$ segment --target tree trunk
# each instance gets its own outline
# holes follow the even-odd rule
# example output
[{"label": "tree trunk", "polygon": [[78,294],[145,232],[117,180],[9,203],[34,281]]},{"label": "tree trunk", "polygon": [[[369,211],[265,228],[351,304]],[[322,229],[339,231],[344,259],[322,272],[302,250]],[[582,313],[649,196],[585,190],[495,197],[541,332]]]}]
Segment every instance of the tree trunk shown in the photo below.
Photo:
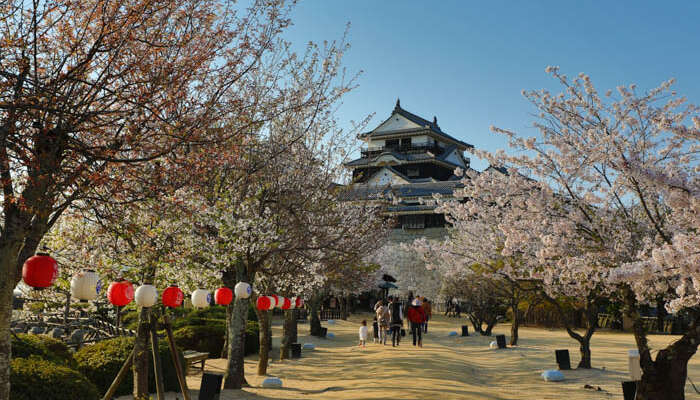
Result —
[{"label": "tree trunk", "polygon": [[[14,288],[20,278],[19,274],[18,261],[25,262],[17,259],[21,242],[8,243],[7,239],[4,237],[0,249],[0,282],[0,400],[10,400],[10,375],[11,353],[11,330],[10,328],[12,316],[12,296]],[[5,221],[5,229],[7,230],[9,221]]]},{"label": "tree trunk", "polygon": [[565,325],[566,330],[570,337],[579,342],[579,346],[581,359],[576,368],[583,368],[588,369],[592,368],[590,344],[590,340],[597,328],[598,310],[598,302],[596,297],[592,296],[586,299],[586,304],[584,310],[586,327],[586,331],[583,336],[575,332],[572,327],[576,325],[575,321],[571,321],[556,300],[543,293],[544,299],[554,306]]},{"label": "tree trunk", "polygon": [[133,374],[133,395],[135,399],[149,399],[149,351],[150,321],[150,307],[141,307],[139,315],[139,322],[136,337],[134,343]]},{"label": "tree trunk", "polygon": [[319,308],[321,300],[321,296],[317,294],[313,294],[309,302],[310,308],[309,312],[310,316],[310,335],[315,336],[320,336],[321,330],[321,322],[319,316]]},{"label": "tree trunk", "polygon": [[468,317],[473,326],[475,332],[478,333],[483,336],[484,332],[482,326],[482,321],[478,320],[477,318],[470,315],[469,317]]},{"label": "tree trunk", "polygon": [[513,314],[513,319],[511,327],[510,346],[516,346],[518,341],[518,332],[520,320],[520,313],[518,307],[518,303],[511,303],[511,307]]},{"label": "tree trunk", "polygon": [[69,290],[66,294],[66,301],[64,311],[64,321],[63,321],[66,332],[68,331],[68,321],[70,310],[70,303],[71,295]]},{"label": "tree trunk", "polygon": [[280,360],[282,360],[290,358],[290,345],[297,342],[297,320],[295,310],[285,310],[284,315],[283,334],[280,349]]},{"label": "tree trunk", "polygon": [[271,334],[270,311],[255,310],[258,316],[259,330],[260,334],[259,339],[260,348],[257,374],[260,376],[266,375],[268,366],[270,347],[271,349]]},{"label": "tree trunk", "polygon": [[346,298],[346,307],[348,315],[354,313],[353,298],[352,294],[349,294]]},{"label": "tree trunk", "polygon": [[656,303],[657,313],[656,328],[657,332],[664,332],[664,327],[665,317],[667,316],[667,312],[665,308],[665,302],[662,298],[658,298]]},{"label": "tree trunk", "polygon": [[687,334],[677,341],[658,352],[655,360],[651,361],[648,349],[646,353],[647,361],[641,363],[643,372],[641,381],[637,389],[637,400],[684,400],[685,388],[687,376],[687,365],[689,360],[696,352],[699,335],[697,328],[694,335]]},{"label": "tree trunk", "polygon": [[678,340],[658,352],[655,360],[652,360],[646,332],[637,309],[636,297],[630,289],[625,295],[626,313],[634,321],[633,330],[640,356],[640,366],[642,370],[642,377],[637,389],[636,400],[685,400],[685,387],[687,376],[687,363],[695,353],[700,342],[700,327],[697,313],[693,314],[693,319],[687,332]]},{"label": "tree trunk", "polygon": [[[226,329],[224,337],[224,344],[221,351],[220,358],[227,358],[228,351],[229,335],[229,329]],[[228,327],[230,323],[230,314],[228,311],[228,307],[230,306],[227,306],[226,318],[225,322],[225,326]]]},{"label": "tree trunk", "polygon": [[[237,297],[234,302],[227,307],[228,320],[227,333],[229,340],[227,352],[227,366],[224,384],[224,389],[241,389],[246,382],[244,373],[245,335],[250,298],[245,299]],[[237,281],[250,282],[243,266],[238,266],[233,272],[227,271],[224,272],[223,281],[226,287],[234,287]]]},{"label": "tree trunk", "polygon": [[[0,279],[0,400],[10,400],[10,373],[11,351],[11,332],[10,328],[12,316],[12,297],[13,283],[14,279],[10,278],[6,279]],[[0,261],[3,264],[12,264],[10,268],[15,268],[14,263]]]},{"label": "tree trunk", "polygon": [[[589,325],[584,335],[577,334],[569,325],[566,329],[570,337],[571,337],[579,342],[579,347],[581,359],[576,368],[581,368],[588,369],[592,368],[591,357],[590,340],[592,336],[596,329],[596,325]],[[597,315],[597,311],[595,314]]]},{"label": "tree trunk", "polygon": [[348,318],[348,313],[347,302],[346,297],[341,297],[340,300],[341,320],[347,320]]},{"label": "tree trunk", "polygon": [[581,368],[588,369],[592,368],[591,359],[590,340],[584,337],[583,340],[579,340],[580,348],[579,346],[580,351],[581,359],[576,368]]},{"label": "tree trunk", "polygon": [[497,321],[494,317],[494,319],[487,321],[487,325],[486,329],[483,334],[485,336],[491,336],[492,334],[492,330],[495,326],[497,323]]}]

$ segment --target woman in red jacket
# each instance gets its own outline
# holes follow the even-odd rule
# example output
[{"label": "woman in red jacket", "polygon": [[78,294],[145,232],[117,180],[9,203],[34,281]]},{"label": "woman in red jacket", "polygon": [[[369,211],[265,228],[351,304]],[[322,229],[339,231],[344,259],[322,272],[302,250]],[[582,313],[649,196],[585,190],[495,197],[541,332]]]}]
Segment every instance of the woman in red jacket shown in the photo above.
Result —
[{"label": "woman in red jacket", "polygon": [[416,346],[416,344],[420,347],[422,347],[422,325],[425,321],[425,314],[423,309],[421,306],[421,302],[418,298],[414,298],[412,302],[410,307],[408,308],[407,317],[410,322],[411,330],[413,338],[413,345]]}]

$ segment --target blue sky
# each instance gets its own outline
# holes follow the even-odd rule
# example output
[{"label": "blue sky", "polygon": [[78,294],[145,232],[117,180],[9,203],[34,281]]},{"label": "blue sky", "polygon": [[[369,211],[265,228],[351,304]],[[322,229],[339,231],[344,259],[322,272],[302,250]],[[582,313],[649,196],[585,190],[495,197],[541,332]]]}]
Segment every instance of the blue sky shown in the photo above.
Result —
[{"label": "blue sky", "polygon": [[[346,126],[372,113],[376,114],[369,127],[375,126],[389,116],[398,96],[404,108],[427,119],[436,115],[443,130],[477,147],[492,150],[506,147],[505,140],[488,131],[491,124],[532,135],[532,108],[521,94],[522,89],[559,88],[544,72],[546,65],[558,65],[569,77],[585,71],[601,91],[622,84],[636,83],[640,89],[648,89],[671,77],[677,79],[676,90],[697,104],[700,98],[700,2],[693,1],[510,1],[432,1],[306,0],[299,3],[292,16],[294,23],[284,37],[301,46],[309,41],[333,40],[341,37],[347,22],[351,23],[349,38],[352,47],[346,55],[344,63],[350,72],[363,71],[358,88],[346,97],[339,111],[340,122]],[[472,165],[480,171],[485,163],[472,157]]]}]

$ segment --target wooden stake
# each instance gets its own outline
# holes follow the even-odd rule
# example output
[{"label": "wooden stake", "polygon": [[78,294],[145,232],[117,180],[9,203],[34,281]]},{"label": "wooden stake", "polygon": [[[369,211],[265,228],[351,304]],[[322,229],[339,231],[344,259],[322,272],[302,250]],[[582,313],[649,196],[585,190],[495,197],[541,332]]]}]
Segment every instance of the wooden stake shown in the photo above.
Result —
[{"label": "wooden stake", "polygon": [[111,400],[119,385],[125,376],[128,372],[131,366],[133,360],[134,352],[133,348],[129,355],[112,383],[102,399],[105,400]]},{"label": "wooden stake", "polygon": [[154,371],[156,386],[156,391],[158,400],[164,400],[164,385],[162,367],[159,351],[157,331],[157,321],[152,312],[151,314],[150,319],[150,331]]},{"label": "wooden stake", "polygon": [[164,324],[168,339],[170,349],[172,356],[181,390],[185,400],[191,400],[185,377],[183,371],[177,351],[172,332],[172,329],[167,315],[163,315]]}]

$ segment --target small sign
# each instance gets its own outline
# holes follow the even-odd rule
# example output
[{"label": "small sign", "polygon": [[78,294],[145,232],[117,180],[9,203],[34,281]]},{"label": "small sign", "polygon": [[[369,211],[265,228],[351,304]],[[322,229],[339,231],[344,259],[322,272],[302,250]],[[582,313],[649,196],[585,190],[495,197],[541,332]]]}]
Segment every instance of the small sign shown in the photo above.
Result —
[{"label": "small sign", "polygon": [[499,349],[505,349],[506,347],[506,339],[505,335],[497,335],[496,338],[497,344]]},{"label": "small sign", "polygon": [[467,325],[463,325],[462,327],[461,325],[461,335],[462,337],[469,336],[468,330],[468,326]]},{"label": "small sign", "polygon": [[571,369],[570,362],[570,358],[569,351],[566,349],[562,350],[555,350],[555,355],[559,370],[569,370]]},{"label": "small sign", "polygon": [[223,374],[208,372],[204,372],[202,376],[198,400],[219,400],[220,396],[223,377]]}]

